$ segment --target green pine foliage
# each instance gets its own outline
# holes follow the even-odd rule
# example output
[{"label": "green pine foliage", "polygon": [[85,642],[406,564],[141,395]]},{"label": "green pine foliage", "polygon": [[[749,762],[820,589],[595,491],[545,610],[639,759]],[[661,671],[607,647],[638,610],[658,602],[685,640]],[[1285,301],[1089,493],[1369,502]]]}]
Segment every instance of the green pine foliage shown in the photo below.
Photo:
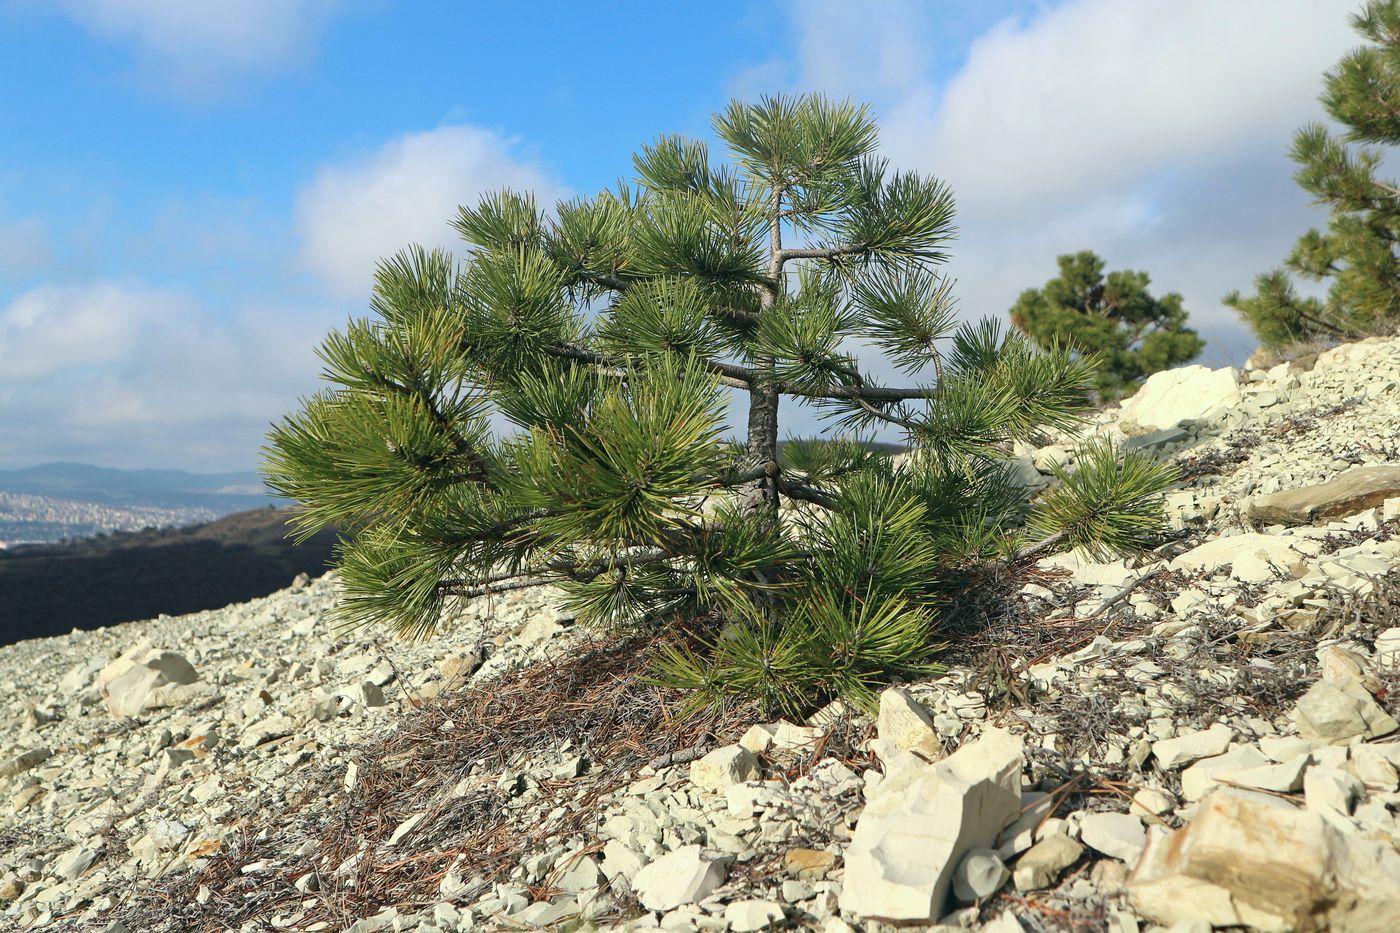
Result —
[{"label": "green pine foliage", "polygon": [[1157,298],[1149,292],[1150,276],[1142,271],[1117,271],[1104,275],[1104,261],[1091,251],[1058,256],[1059,276],[1041,288],[1025,290],[1010,311],[1012,324],[1038,346],[1049,349],[1060,346],[1096,356],[1100,363],[1094,377],[1094,386],[1101,398],[1109,401],[1131,391],[1148,375],[1194,359],[1204,347],[1204,341],[1186,323],[1188,316],[1181,296],[1174,292]]},{"label": "green pine foliage", "polygon": [[[1350,20],[1367,44],[1348,52],[1325,76],[1321,100],[1329,115],[1347,131],[1338,138],[1319,122],[1303,127],[1295,136],[1290,157],[1299,165],[1294,179],[1330,212],[1326,231],[1311,229],[1300,238],[1282,267],[1257,276],[1254,295],[1228,294],[1223,300],[1243,317],[1266,347],[1306,340],[1349,340],[1377,333],[1393,333],[1400,317],[1400,183],[1379,174],[1390,147],[1400,144],[1400,0],[1372,0]],[[1300,294],[1293,277],[1326,284],[1325,297]]]},{"label": "green pine foliage", "polygon": [[[936,179],[891,170],[876,155],[877,127],[864,107],[804,95],[733,104],[713,122],[732,159],[717,165],[703,143],[665,136],[635,156],[636,182],[544,210],[526,193],[502,192],[460,210],[454,223],[468,246],[460,261],[415,247],[380,264],[371,318],[330,336],[321,351],[329,387],[271,431],[265,473],[274,488],[302,503],[302,531],[339,527],[345,620],[391,624],[407,635],[427,636],[449,622],[457,600],[543,583],[558,585],[580,622],[606,628],[659,626],[668,634],[655,674],[705,704],[743,695],[790,712],[834,696],[869,705],[882,679],[933,670],[941,613],[988,564],[1012,568],[1059,547],[1135,550],[1153,537],[1159,517],[1154,495],[1171,479],[1139,454],[1099,450],[1038,507],[1031,507],[1006,466],[1013,441],[1077,422],[1094,376],[1084,355],[1035,345],[993,324],[958,324],[942,267],[954,234],[952,194]],[[779,444],[780,410],[815,406],[831,426],[825,437]],[[858,345],[909,376],[909,386],[888,386],[857,362]],[[912,447],[901,466],[861,440],[896,429]],[[734,441],[731,408],[743,428]]]}]

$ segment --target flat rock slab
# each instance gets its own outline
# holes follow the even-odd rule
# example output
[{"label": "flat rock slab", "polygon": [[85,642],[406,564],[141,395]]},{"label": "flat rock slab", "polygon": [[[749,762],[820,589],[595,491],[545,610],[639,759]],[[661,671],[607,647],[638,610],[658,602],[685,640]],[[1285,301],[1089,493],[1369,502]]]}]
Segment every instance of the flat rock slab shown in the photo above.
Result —
[{"label": "flat rock slab", "polygon": [[1129,901],[1140,914],[1163,925],[1202,922],[1217,926],[1244,926],[1265,931],[1328,930],[1338,933],[1380,933],[1400,929],[1400,856],[1388,844],[1339,831],[1321,815],[1299,809],[1290,801],[1249,791],[1221,789],[1212,794],[1189,824],[1173,832],[1155,832],[1128,886]]},{"label": "flat rock slab", "polygon": [[1324,483],[1258,497],[1249,501],[1248,510],[1251,519],[1261,523],[1296,525],[1323,522],[1345,517],[1370,508],[1381,506],[1386,499],[1400,496],[1400,466],[1363,466],[1348,470]]}]

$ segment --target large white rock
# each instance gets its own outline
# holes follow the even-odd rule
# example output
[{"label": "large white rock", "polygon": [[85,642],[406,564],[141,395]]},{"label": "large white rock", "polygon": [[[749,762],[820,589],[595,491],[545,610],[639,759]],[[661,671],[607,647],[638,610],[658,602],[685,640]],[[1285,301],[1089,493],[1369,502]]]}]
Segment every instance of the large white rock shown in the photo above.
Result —
[{"label": "large white rock", "polygon": [[1400,855],[1387,844],[1337,830],[1322,815],[1298,808],[1285,799],[1253,792],[1224,788],[1210,795],[1188,825],[1171,833],[1154,830],[1142,858],[1127,885],[1130,902],[1140,914],[1164,925],[1195,921],[1218,926],[1244,926],[1269,933],[1328,930],[1332,933],[1390,933],[1400,929]]},{"label": "large white rock", "polygon": [[932,765],[905,755],[872,791],[845,855],[845,874],[839,907],[853,915],[897,921],[934,921],[944,914],[955,871],[964,855],[972,849],[992,847],[1000,831],[1018,816],[1024,755],[1022,739],[1002,730],[989,727],[981,737]]},{"label": "large white rock", "polygon": [[184,657],[174,652],[154,648],[148,641],[142,640],[103,669],[97,676],[96,685],[112,715],[119,718],[134,716],[144,708],[153,691],[165,685],[194,683],[198,678],[197,672]]},{"label": "large white rock", "polygon": [[1154,373],[1133,396],[1123,403],[1119,418],[1119,429],[1127,436],[1141,435],[1173,427],[1189,419],[1209,419],[1239,404],[1242,399],[1235,370],[1231,368],[1212,370],[1200,364]]},{"label": "large white rock", "polygon": [[1383,709],[1361,683],[1351,680],[1339,683],[1320,679],[1298,702],[1292,714],[1300,735],[1304,738],[1335,744],[1345,744],[1358,737],[1373,738],[1395,731],[1400,724]]},{"label": "large white rock", "polygon": [[650,910],[665,911],[702,900],[723,883],[727,876],[727,861],[704,857],[700,845],[687,845],[660,857],[638,870],[632,880],[632,887],[639,901]]},{"label": "large white rock", "polygon": [[1230,567],[1233,576],[1246,582],[1264,582],[1279,573],[1296,578],[1306,570],[1305,556],[1296,549],[1297,540],[1258,532],[1212,539],[1174,558],[1169,565],[1171,569],[1213,574]]}]

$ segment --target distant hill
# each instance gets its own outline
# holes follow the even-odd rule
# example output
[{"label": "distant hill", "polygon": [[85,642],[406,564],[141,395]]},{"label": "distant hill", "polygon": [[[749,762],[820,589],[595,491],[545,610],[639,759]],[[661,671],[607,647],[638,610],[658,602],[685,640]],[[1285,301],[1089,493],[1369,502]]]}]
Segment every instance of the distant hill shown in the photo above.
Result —
[{"label": "distant hill", "polygon": [[265,595],[290,584],[296,574],[321,575],[331,559],[334,534],[326,532],[297,547],[286,538],[289,510],[266,507],[186,528],[114,533],[75,542],[19,546],[0,553],[0,644],[157,616],[211,609]]},{"label": "distant hill", "polygon": [[126,470],[62,462],[0,472],[0,491],[50,496],[56,498],[116,505],[206,508],[228,512],[258,507],[272,502],[272,496],[257,473],[252,471],[205,474],[190,473],[182,470]]},{"label": "distant hill", "polygon": [[31,542],[51,542],[88,537],[102,532],[183,526],[281,502],[273,497],[255,472],[196,474],[178,470],[121,470],[74,463],[52,463],[16,470],[0,471],[0,546]]}]

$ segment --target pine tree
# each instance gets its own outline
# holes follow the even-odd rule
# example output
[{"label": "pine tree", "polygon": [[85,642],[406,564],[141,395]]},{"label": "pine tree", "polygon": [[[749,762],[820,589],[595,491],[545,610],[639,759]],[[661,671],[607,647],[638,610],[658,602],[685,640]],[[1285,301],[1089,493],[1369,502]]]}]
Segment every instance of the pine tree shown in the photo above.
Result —
[{"label": "pine tree", "polygon": [[[1400,0],[1370,0],[1362,12],[1351,17],[1352,26],[1370,43],[1347,53],[1325,77],[1321,101],[1332,118],[1348,129],[1342,137],[1334,137],[1323,124],[1312,123],[1297,132],[1290,155],[1299,165],[1295,180],[1331,212],[1326,233],[1313,228],[1301,237],[1282,268],[1258,276],[1254,295],[1246,297],[1234,291],[1223,299],[1247,321],[1266,347],[1310,339],[1343,340],[1392,331],[1400,321],[1400,183],[1379,175],[1388,147],[1400,143]],[[1328,284],[1325,299],[1300,294],[1290,274]]]},{"label": "pine tree", "polygon": [[1117,271],[1104,275],[1104,261],[1090,250],[1057,257],[1060,275],[1041,288],[1025,290],[1010,311],[1012,325],[1043,349],[1063,345],[1078,352],[1096,355],[1100,363],[1093,382],[1101,399],[1117,398],[1150,374],[1196,358],[1205,342],[1185,324],[1188,317],[1180,294],[1173,292],[1158,298],[1149,293],[1150,278],[1146,272]]},{"label": "pine tree", "polygon": [[[341,529],[342,617],[350,623],[389,622],[407,635],[426,636],[450,619],[453,601],[548,582],[560,586],[580,622],[603,626],[663,626],[672,636],[657,665],[664,682],[694,688],[697,703],[741,694],[787,710],[833,695],[868,703],[882,676],[930,669],[940,609],[984,566],[1022,565],[1057,548],[1132,549],[1155,533],[1167,473],[1143,457],[1093,445],[1034,510],[1005,467],[1012,440],[1076,422],[1091,375],[1086,360],[1060,350],[1041,351],[992,324],[958,326],[941,266],[954,233],[952,194],[937,180],[891,170],[875,155],[878,131],[866,108],[806,95],[731,104],[713,123],[734,161],[716,166],[702,142],[666,135],[634,156],[637,182],[542,211],[529,194],[504,192],[459,210],[454,224],[470,248],[460,266],[442,252],[413,248],[379,265],[369,319],[329,336],[321,352],[330,386],[271,431],[265,473],[276,490],[303,503],[301,530]],[[779,445],[780,404],[814,405],[831,426],[825,439]],[[915,384],[891,387],[861,367],[849,348],[858,342],[881,352]],[[913,446],[902,467],[857,440],[878,428],[898,428]],[[731,401],[745,424],[741,442],[727,438]]]}]

